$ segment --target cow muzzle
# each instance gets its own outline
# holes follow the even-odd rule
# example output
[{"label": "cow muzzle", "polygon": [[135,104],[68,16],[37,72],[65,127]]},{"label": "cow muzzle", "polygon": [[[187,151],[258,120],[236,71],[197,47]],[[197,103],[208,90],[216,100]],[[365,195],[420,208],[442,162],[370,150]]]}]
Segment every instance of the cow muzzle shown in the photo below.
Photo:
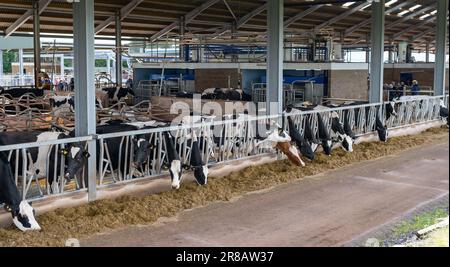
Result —
[{"label": "cow muzzle", "polygon": [[172,184],[171,187],[173,190],[178,190],[180,188],[180,184]]},{"label": "cow muzzle", "polygon": [[71,173],[66,173],[64,176],[64,178],[68,181],[69,181],[73,179],[75,175],[69,174]]}]

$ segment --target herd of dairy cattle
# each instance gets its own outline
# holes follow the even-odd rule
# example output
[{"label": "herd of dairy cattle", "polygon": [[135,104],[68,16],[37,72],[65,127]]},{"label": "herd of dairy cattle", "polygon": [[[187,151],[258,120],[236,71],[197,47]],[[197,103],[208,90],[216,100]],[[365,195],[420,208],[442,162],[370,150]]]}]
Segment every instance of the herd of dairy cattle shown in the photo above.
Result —
[{"label": "herd of dairy cattle", "polygon": [[[286,108],[282,126],[272,122],[266,122],[261,127],[267,127],[267,123],[275,125],[274,130],[269,131],[265,136],[256,135],[256,147],[261,147],[265,144],[285,154],[292,163],[298,166],[305,166],[304,159],[312,161],[321,146],[325,155],[331,155],[333,148],[339,146],[348,152],[352,152],[354,143],[357,137],[354,133],[346,109],[341,113],[342,117],[335,111],[331,111],[331,125],[327,127],[326,119],[321,115],[334,106],[317,106],[290,107]],[[183,175],[183,170],[192,170],[196,181],[200,186],[208,183],[208,163],[203,160],[202,154],[205,135],[197,136],[194,130],[190,135],[182,137],[189,140],[190,156],[188,163],[181,161],[180,154],[179,137],[175,137],[169,132],[163,132],[163,140],[156,140],[156,135],[144,134],[134,136],[132,140],[134,149],[131,156],[119,148],[123,137],[109,138],[105,141],[111,155],[111,166],[114,171],[125,173],[124,165],[119,162],[131,162],[134,169],[138,171],[144,169],[151,164],[151,155],[158,142],[165,142],[165,157],[162,165],[170,173],[172,189],[179,189]],[[57,188],[60,177],[54,175],[62,170],[67,181],[73,180],[83,169],[90,155],[83,143],[74,143],[56,151],[55,147],[30,148],[31,162],[28,170],[37,179],[46,178],[51,188]],[[34,230],[41,230],[35,218],[34,210],[27,201],[23,201],[14,180],[13,170],[18,170],[18,175],[23,175],[22,154],[15,150],[9,152],[0,152],[0,204],[4,204],[4,208],[11,213],[14,223],[21,231]],[[55,128],[50,131],[10,132],[0,132],[0,146],[62,139],[76,136],[74,132],[67,132]],[[121,120],[112,120],[97,126],[97,134],[104,134],[158,128],[169,126],[169,122],[150,121],[146,122],[133,122]],[[390,102],[385,105],[385,118],[380,118],[380,112],[376,112],[375,128],[380,141],[386,142],[388,138],[388,129],[383,122],[396,115],[396,102]],[[74,109],[74,99],[70,97],[56,97],[51,99],[53,107],[67,105]],[[311,111],[312,109],[318,112],[304,116],[303,129],[297,128],[293,114],[299,111]],[[128,94],[134,94],[127,89],[118,89],[109,89],[108,94],[110,98],[116,101]],[[216,137],[212,139],[219,151],[224,144],[224,138]],[[440,116],[448,120],[448,109],[441,103]],[[315,134],[311,120],[312,116],[316,116],[317,122],[317,134]],[[350,102],[339,107],[363,104],[363,102]],[[218,90],[211,90],[207,95],[213,99],[221,99],[212,95]],[[57,157],[65,157],[64,167],[60,164]],[[361,116],[356,108],[355,113],[356,122]],[[97,154],[97,168],[103,159]],[[99,153],[101,144],[97,141],[96,153]],[[367,119],[370,107],[367,107],[364,113]],[[242,140],[235,138],[236,146]],[[234,98],[243,99],[242,94]],[[57,169],[56,173],[48,170]],[[0,89],[0,93],[6,92]]]}]

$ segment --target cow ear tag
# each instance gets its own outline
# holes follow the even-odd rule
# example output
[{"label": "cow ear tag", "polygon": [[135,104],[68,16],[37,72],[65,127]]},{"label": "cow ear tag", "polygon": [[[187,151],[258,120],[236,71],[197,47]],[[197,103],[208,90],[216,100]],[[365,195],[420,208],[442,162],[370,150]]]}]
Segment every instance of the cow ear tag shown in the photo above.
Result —
[{"label": "cow ear tag", "polygon": [[90,156],[91,155],[87,152],[84,152],[83,155],[85,158],[89,158]]},{"label": "cow ear tag", "polygon": [[60,149],[60,153],[64,155],[64,156],[68,155],[69,151],[66,149]]}]

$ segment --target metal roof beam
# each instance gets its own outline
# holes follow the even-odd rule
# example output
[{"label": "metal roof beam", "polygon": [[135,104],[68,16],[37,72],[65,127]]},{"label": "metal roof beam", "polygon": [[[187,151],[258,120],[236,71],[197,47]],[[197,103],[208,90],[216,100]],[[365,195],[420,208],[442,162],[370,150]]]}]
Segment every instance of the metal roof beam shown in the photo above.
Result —
[{"label": "metal roof beam", "polygon": [[414,36],[409,39],[412,43],[413,42],[416,40],[418,40],[423,37],[429,34],[430,33],[432,33],[435,29],[435,27],[430,27],[429,29],[422,32]]},{"label": "metal roof beam", "polygon": [[236,21],[238,20],[232,9],[228,3],[227,0],[223,0],[223,1],[230,13],[233,17],[235,20]]},{"label": "metal roof beam", "polygon": [[430,10],[431,9],[435,8],[436,6],[434,3],[433,5],[426,7],[410,14],[389,24],[385,27],[390,28],[391,28],[399,24],[400,23],[404,22],[410,19],[412,19],[418,15],[422,14]]},{"label": "metal roof beam", "polygon": [[284,28],[286,28],[290,26],[292,24],[299,20],[316,11],[324,5],[315,5],[300,13],[288,19],[284,22]]},{"label": "metal roof beam", "polygon": [[[371,23],[372,18],[369,18],[351,27],[344,32],[344,36],[347,36],[351,34],[355,31]],[[418,0],[410,0],[412,1],[407,1],[399,4],[387,10],[386,10],[385,14],[387,15],[409,4],[412,4],[416,2]]]},{"label": "metal roof beam", "polygon": [[[258,15],[267,9],[267,3],[265,3],[252,11],[249,13],[248,13],[239,19],[236,23],[236,29],[238,29],[244,25],[254,17]],[[225,26],[216,31],[216,37],[220,36],[224,34],[228,31],[232,29],[233,25],[231,24],[229,24]]]},{"label": "metal roof beam", "polygon": [[[122,20],[128,16],[136,7],[144,1],[145,0],[134,0],[132,1],[121,9],[120,12],[120,20]],[[95,29],[95,34],[98,34],[110,25],[115,22],[115,16],[110,16],[109,18],[98,25]]]},{"label": "metal roof beam", "polygon": [[314,28],[314,32],[316,32],[325,27],[335,23],[345,18],[358,11],[362,8],[368,5],[367,2],[365,2],[363,3],[358,5],[352,8],[337,16],[336,16],[329,20],[319,25]]},{"label": "metal roof beam", "polygon": [[[204,11],[213,5],[220,1],[221,0],[210,0],[205,3],[191,11],[184,16],[185,17],[185,21],[186,25],[188,23]],[[150,41],[153,42],[160,38],[174,29],[178,26],[179,26],[180,21],[174,21],[174,22],[167,26],[163,29],[157,33],[150,37]]]},{"label": "metal roof beam", "polygon": [[[33,10],[31,9],[29,10],[28,10],[18,19],[5,30],[5,38],[9,37],[12,34],[18,29],[27,21],[33,16]],[[49,4],[50,4],[51,0],[40,0],[39,3],[39,13],[40,15]]]},{"label": "metal roof beam", "polygon": [[258,15],[267,9],[267,3],[260,6],[251,12],[239,19],[236,25],[237,29],[238,29],[244,25],[254,17]]},{"label": "metal roof beam", "polygon": [[[294,23],[294,22],[299,20],[316,11],[323,6],[325,6],[322,4],[320,5],[315,5],[294,16],[286,20],[283,24],[284,25],[284,29],[285,31],[287,27]],[[310,32],[304,32],[300,35],[302,36]],[[267,30],[265,33],[260,35],[261,36],[265,35],[267,34]]]},{"label": "metal roof beam", "polygon": [[[413,36],[409,39],[411,43],[412,42],[413,42],[422,38],[427,35],[431,33],[434,33],[435,29],[436,31],[436,26],[433,26],[428,29],[414,36]],[[448,22],[447,20],[447,24],[448,26]],[[448,18],[447,19],[448,21]]]},{"label": "metal roof beam", "polygon": [[397,33],[393,35],[392,35],[390,39],[394,40],[398,38],[404,34],[405,34],[413,30],[415,30],[421,27],[426,25],[431,22],[433,22],[436,18],[437,17],[433,17],[426,20],[425,20],[419,24],[414,24],[407,28],[402,30]]},{"label": "metal roof beam", "polygon": [[387,12],[384,13],[389,14],[398,10],[409,4],[412,4],[418,1],[416,0],[410,0],[412,1],[408,1],[401,3],[400,3],[397,5],[385,11]]}]

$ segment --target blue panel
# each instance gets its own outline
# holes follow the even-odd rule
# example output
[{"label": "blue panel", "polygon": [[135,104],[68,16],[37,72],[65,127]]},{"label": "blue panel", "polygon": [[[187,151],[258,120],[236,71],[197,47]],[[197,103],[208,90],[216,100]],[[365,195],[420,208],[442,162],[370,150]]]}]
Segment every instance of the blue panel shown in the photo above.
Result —
[{"label": "blue panel", "polygon": [[[325,80],[325,76],[317,76],[313,77],[303,76],[305,77],[297,76],[284,76],[283,79],[283,83],[291,83],[295,81],[313,81],[317,84],[324,84],[326,79]],[[259,82],[264,83],[266,83],[266,76],[264,75],[259,77]]]},{"label": "blue panel", "polygon": [[[141,80],[160,80],[161,78],[162,69],[155,69],[139,68],[135,68],[134,71],[134,85],[138,85]],[[183,76],[183,80],[195,80],[195,70],[189,69],[165,69],[164,74],[165,72],[164,79],[165,80],[178,79],[180,76],[181,73]]]},{"label": "blue panel", "polygon": [[242,86],[243,90],[247,93],[251,93],[252,83],[261,83],[260,78],[263,74],[264,76],[266,72],[265,70],[257,70],[243,69],[242,72]]}]

